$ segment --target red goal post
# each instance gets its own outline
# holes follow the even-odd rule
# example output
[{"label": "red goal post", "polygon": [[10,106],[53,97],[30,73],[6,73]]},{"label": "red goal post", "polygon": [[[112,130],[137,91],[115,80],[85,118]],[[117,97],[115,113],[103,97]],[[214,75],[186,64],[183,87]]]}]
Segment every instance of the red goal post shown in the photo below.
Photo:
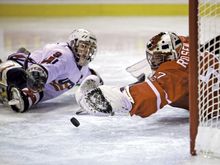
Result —
[{"label": "red goal post", "polygon": [[189,102],[190,116],[189,120],[190,124],[190,151],[191,155],[196,155],[195,146],[195,139],[197,134],[198,120],[198,102],[197,97],[198,99],[198,92],[197,94],[198,88],[197,86],[198,82],[198,78],[197,80],[198,74],[197,72],[198,68],[197,56],[198,52],[198,16],[197,18],[198,10],[198,0],[189,0],[189,42],[190,46],[189,48],[190,54],[189,73]]},{"label": "red goal post", "polygon": [[190,151],[192,155],[196,155],[197,153],[201,153],[210,156],[220,157],[220,0],[189,0],[189,22],[190,54],[189,77],[189,86],[190,120]]}]

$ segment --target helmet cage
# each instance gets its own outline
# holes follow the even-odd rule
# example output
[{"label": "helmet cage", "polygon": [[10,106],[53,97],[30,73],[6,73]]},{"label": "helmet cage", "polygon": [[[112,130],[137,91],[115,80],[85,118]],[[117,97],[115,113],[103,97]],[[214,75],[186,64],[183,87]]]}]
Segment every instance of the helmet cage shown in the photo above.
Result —
[{"label": "helmet cage", "polygon": [[172,61],[173,58],[171,57],[175,56],[175,55],[169,52],[165,53],[161,52],[153,52],[153,54],[150,54],[152,53],[146,51],[146,54],[148,62],[153,70],[157,69],[161,64],[167,61]]},{"label": "helmet cage", "polygon": [[85,66],[86,65],[93,60],[96,54],[97,50],[97,44],[96,37],[92,34],[86,30],[82,29],[79,29],[72,32],[69,38],[69,42],[68,43],[74,54],[77,64],[81,66]]},{"label": "helmet cage", "polygon": [[73,50],[77,63],[81,66],[82,66],[86,65],[94,59],[97,49],[96,45],[95,44],[90,42],[91,41],[85,41],[79,40],[81,41],[78,41],[74,43],[73,42],[72,49]]}]

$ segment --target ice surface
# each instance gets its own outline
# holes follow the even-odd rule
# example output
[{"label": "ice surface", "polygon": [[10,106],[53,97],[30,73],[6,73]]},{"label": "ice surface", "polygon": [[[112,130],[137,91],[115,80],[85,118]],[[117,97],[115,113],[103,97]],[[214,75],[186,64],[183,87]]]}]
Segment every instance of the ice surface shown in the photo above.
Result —
[{"label": "ice surface", "polygon": [[[0,104],[0,165],[67,165],[71,164],[76,165],[123,165],[134,165],[139,164],[143,165],[147,164],[152,165],[171,165],[212,164],[220,164],[219,159],[208,159],[195,157],[191,157],[189,153],[189,127],[188,120],[189,116],[188,111],[182,109],[172,108],[167,106],[155,114],[147,118],[142,118],[135,116],[131,117],[127,114],[118,116],[102,117],[83,115],[75,117],[80,121],[81,125],[77,128],[71,124],[70,119],[79,108],[74,99],[74,92],[73,90],[53,100],[37,105],[33,109],[26,113],[20,114],[10,111],[8,107],[4,107]],[[161,31],[173,31],[180,34],[188,35],[188,19],[184,17],[81,17],[74,18],[24,18],[0,19],[0,51],[2,59],[6,59],[7,55],[11,53],[21,46],[25,46],[32,51],[48,42],[65,41],[69,33],[75,28],[85,28],[93,31],[98,36],[98,53],[96,59],[91,63],[91,67],[97,70],[103,78],[106,84],[120,86],[128,84],[136,80],[124,70],[126,67],[144,58],[145,56],[145,42],[155,34]]]}]

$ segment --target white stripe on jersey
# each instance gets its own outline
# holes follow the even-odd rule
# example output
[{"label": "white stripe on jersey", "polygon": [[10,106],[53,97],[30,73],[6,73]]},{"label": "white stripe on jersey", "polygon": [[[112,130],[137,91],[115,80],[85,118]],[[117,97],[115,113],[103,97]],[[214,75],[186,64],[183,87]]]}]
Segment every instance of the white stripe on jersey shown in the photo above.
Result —
[{"label": "white stripe on jersey", "polygon": [[169,100],[168,95],[165,90],[163,90],[165,94],[165,99],[167,100],[168,104],[171,104],[172,102],[173,101]]},{"label": "white stripe on jersey", "polygon": [[161,98],[160,94],[156,88],[149,79],[144,80],[146,81],[146,82],[151,88],[155,94],[157,98],[157,109],[160,109],[161,102]]}]

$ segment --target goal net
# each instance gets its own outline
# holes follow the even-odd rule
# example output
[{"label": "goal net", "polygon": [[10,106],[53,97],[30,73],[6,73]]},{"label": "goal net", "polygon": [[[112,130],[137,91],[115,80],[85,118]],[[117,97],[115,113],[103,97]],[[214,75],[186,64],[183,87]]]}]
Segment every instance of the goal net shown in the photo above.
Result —
[{"label": "goal net", "polygon": [[189,16],[189,25],[190,47],[190,80],[189,85],[190,91],[190,123],[191,153],[192,155],[199,154],[204,154],[207,156],[211,156],[220,157],[220,0],[189,0],[190,5]]}]

